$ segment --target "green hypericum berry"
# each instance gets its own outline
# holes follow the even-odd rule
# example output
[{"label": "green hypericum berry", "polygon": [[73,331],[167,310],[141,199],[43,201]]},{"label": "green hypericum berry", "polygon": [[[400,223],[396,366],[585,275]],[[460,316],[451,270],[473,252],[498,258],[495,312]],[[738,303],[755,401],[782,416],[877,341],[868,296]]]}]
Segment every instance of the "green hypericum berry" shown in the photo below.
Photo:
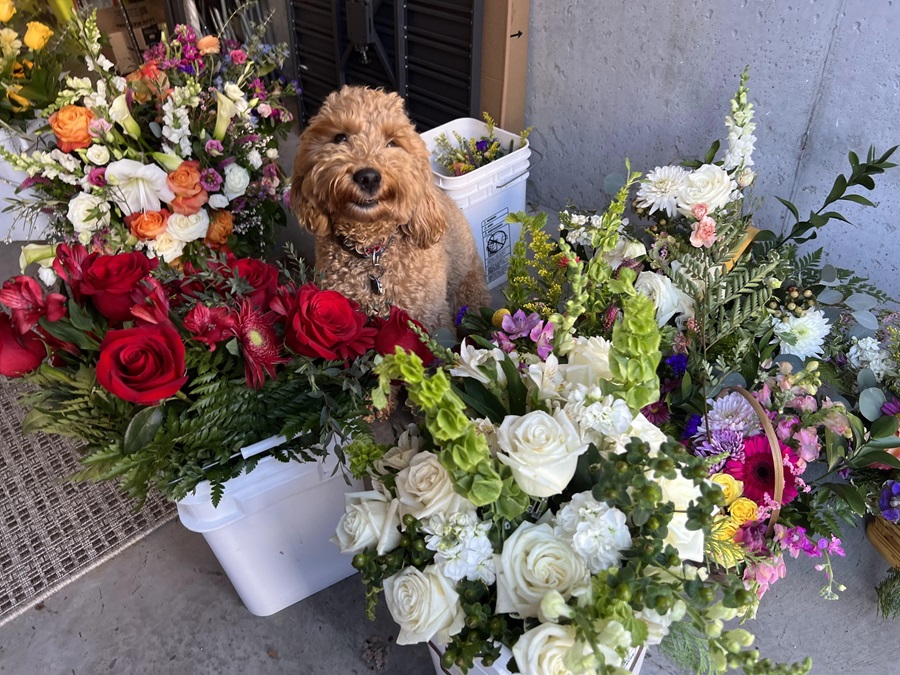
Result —
[{"label": "green hypericum berry", "polygon": [[354,556],[352,560],[352,564],[355,569],[362,570],[366,565],[367,560],[367,556],[361,553]]}]

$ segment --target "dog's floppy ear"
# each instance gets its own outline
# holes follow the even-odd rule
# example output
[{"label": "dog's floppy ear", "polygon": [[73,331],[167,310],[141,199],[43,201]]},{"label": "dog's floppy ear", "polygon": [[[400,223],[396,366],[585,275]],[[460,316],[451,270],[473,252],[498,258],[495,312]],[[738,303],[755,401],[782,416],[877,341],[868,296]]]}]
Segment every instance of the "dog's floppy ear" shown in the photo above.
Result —
[{"label": "dog's floppy ear", "polygon": [[433,246],[440,240],[447,228],[447,221],[439,198],[438,187],[429,184],[415,208],[409,222],[401,227],[402,232],[421,248],[429,248]]},{"label": "dog's floppy ear", "polygon": [[291,179],[290,197],[292,210],[297,217],[300,225],[316,236],[326,236],[329,232],[330,223],[327,215],[317,208],[305,194],[303,188],[303,177],[295,163],[294,172]]}]

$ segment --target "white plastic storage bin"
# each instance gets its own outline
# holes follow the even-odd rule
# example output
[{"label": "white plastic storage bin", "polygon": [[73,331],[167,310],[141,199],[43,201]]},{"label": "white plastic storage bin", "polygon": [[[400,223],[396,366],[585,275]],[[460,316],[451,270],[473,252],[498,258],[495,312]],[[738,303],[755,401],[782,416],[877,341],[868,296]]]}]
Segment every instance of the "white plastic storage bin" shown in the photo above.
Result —
[{"label": "white plastic storage bin", "polygon": [[[512,675],[510,671],[505,667],[512,655],[511,651],[506,646],[501,646],[501,656],[492,666],[484,666],[479,659],[474,663],[474,667],[468,671],[468,675]],[[461,671],[456,666],[446,670],[441,664],[441,657],[443,650],[437,648],[429,642],[429,650],[436,675],[461,675]],[[639,675],[646,651],[645,647],[632,650],[623,667],[634,675]]]},{"label": "white plastic storage bin", "polygon": [[193,493],[177,503],[179,517],[185,528],[203,535],[248,610],[258,617],[271,615],[353,574],[351,557],[344,555],[329,541],[344,510],[344,493],[363,489],[360,481],[346,482],[340,470],[332,476],[335,461],[330,455],[325,462],[283,463],[270,456],[261,459],[255,469],[226,482],[224,493],[217,508],[212,505],[209,482],[200,483]]},{"label": "white plastic storage bin", "polygon": [[[461,209],[470,225],[484,263],[489,289],[505,283],[512,247],[518,240],[521,233],[521,226],[505,222],[508,214],[526,210],[526,183],[529,173],[530,148],[526,138],[524,145],[503,157],[462,176],[453,176],[435,161],[436,138],[444,133],[451,145],[456,145],[454,131],[464,138],[480,138],[487,135],[487,125],[482,121],[472,118],[460,118],[421,134],[431,155],[432,172],[436,183]],[[516,148],[520,142],[519,135],[494,127],[494,134],[504,148],[508,148],[511,140]]]}]

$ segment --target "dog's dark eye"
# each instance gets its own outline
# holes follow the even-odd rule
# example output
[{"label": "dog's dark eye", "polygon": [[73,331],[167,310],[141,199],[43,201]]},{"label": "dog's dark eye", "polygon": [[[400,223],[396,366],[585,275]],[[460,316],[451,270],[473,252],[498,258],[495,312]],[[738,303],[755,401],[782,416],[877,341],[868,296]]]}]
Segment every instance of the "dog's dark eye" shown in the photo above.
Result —
[{"label": "dog's dark eye", "polygon": [[397,147],[397,143],[393,140],[389,140],[386,145],[386,147],[391,148]]},{"label": "dog's dark eye", "polygon": [[348,136],[343,133],[339,133],[334,136],[333,141],[333,142],[337,144],[344,143],[348,141]]}]

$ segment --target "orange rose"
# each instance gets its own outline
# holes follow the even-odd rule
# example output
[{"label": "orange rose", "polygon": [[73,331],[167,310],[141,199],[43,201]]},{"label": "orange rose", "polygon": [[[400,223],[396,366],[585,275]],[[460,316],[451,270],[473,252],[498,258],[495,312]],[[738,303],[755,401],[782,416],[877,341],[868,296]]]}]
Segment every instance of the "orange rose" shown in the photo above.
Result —
[{"label": "orange rose", "polygon": [[49,123],[57,139],[57,144],[60,150],[67,152],[89,147],[93,142],[89,132],[89,124],[94,118],[93,113],[86,108],[74,105],[67,105],[51,115],[49,119]]},{"label": "orange rose", "polygon": [[156,238],[160,234],[166,230],[167,221],[170,214],[165,208],[158,211],[137,212],[130,215],[125,218],[125,223],[133,235],[142,240],[151,240]]},{"label": "orange rose", "polygon": [[184,215],[192,215],[197,213],[208,200],[208,193],[200,184],[200,166],[197,160],[186,160],[174,171],[169,173],[167,177],[167,185],[176,196],[169,205],[173,212]]},{"label": "orange rose", "polygon": [[219,39],[211,35],[207,35],[198,39],[196,46],[201,54],[218,54],[220,51],[220,43]]},{"label": "orange rose", "polygon": [[212,215],[204,242],[213,250],[218,250],[226,245],[228,237],[233,231],[233,217],[231,211],[221,210],[215,210]]},{"label": "orange rose", "polygon": [[126,76],[126,80],[130,83],[133,91],[139,102],[147,102],[152,94],[159,98],[165,98],[161,95],[169,88],[169,82],[166,73],[158,68],[158,60],[152,60]]}]

